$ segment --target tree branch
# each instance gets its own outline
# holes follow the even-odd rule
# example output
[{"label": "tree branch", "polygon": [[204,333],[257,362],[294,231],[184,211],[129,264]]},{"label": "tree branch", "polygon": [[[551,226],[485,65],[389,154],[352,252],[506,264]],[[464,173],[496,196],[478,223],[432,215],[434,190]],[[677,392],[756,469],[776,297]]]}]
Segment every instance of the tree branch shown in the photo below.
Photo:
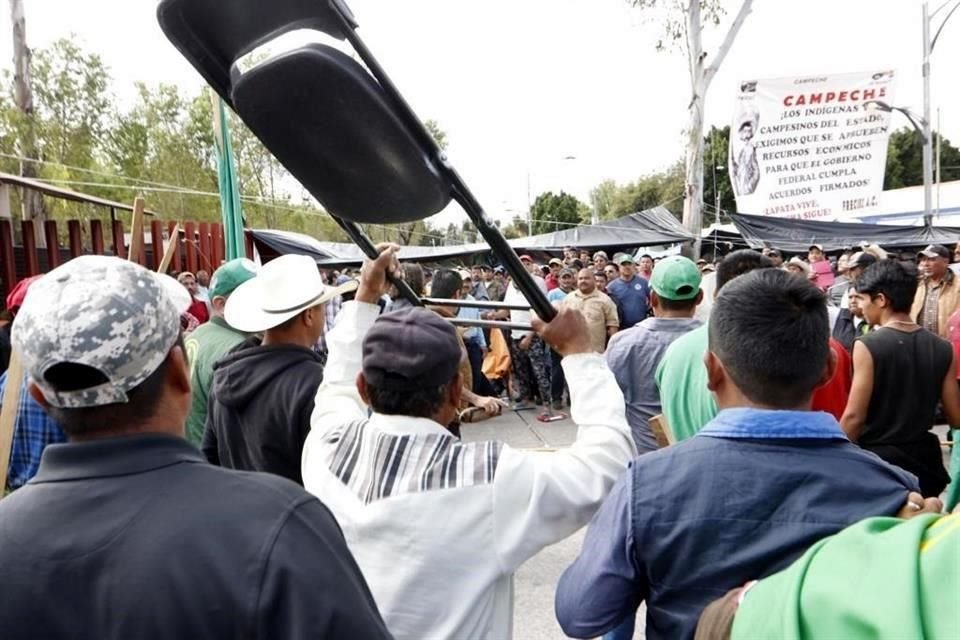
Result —
[{"label": "tree branch", "polygon": [[739,31],[752,9],[752,0],[744,0],[738,12],[712,62],[705,71],[704,76],[704,90],[709,86],[713,78],[719,69],[724,59],[732,45]]}]

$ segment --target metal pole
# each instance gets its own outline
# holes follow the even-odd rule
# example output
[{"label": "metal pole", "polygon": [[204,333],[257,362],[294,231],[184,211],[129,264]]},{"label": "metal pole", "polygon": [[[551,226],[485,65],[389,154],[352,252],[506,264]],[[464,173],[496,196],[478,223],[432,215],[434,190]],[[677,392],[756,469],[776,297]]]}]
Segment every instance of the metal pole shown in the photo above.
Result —
[{"label": "metal pole", "polygon": [[936,142],[936,161],[935,165],[936,169],[935,180],[937,187],[936,196],[935,217],[939,217],[940,211],[940,196],[941,174],[941,143],[942,137],[939,133],[941,129],[940,114],[940,109],[938,106],[937,113],[938,126],[937,129],[938,133]]},{"label": "metal pole", "polygon": [[716,147],[716,129],[713,129],[712,134],[711,153],[711,157],[713,177],[713,183],[715,199],[715,223],[718,227],[720,223],[720,206],[721,200],[717,180]]},{"label": "metal pole", "polygon": [[924,198],[924,226],[932,226],[932,182],[933,178],[932,155],[931,114],[930,81],[930,71],[929,60],[931,52],[930,31],[930,19],[928,13],[928,3],[924,2],[922,6],[923,50],[923,62],[922,66],[924,111],[922,124],[925,137],[922,159],[923,163]]},{"label": "metal pole", "polygon": [[527,228],[528,236],[532,236],[532,213],[531,190],[531,173],[528,167],[526,175],[527,181]]}]

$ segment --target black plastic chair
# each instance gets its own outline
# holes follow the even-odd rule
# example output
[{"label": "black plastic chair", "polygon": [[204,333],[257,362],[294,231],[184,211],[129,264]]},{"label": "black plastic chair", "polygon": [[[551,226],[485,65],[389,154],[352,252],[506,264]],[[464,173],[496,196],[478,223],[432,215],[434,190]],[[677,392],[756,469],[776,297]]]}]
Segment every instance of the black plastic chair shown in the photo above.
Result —
[{"label": "black plastic chair", "polygon": [[[461,205],[539,316],[551,320],[556,312],[488,216],[356,32],[357,23],[346,4],[338,0],[164,0],[158,5],[158,18],[164,33],[275,156],[326,209],[370,258],[376,255],[373,244],[356,222],[399,223],[421,219],[441,211],[453,198]],[[302,28],[318,30],[333,38],[349,42],[364,64],[331,46],[313,43],[270,59],[242,74],[236,63],[241,57],[286,32]],[[422,303],[403,281],[394,283],[411,302]]]}]

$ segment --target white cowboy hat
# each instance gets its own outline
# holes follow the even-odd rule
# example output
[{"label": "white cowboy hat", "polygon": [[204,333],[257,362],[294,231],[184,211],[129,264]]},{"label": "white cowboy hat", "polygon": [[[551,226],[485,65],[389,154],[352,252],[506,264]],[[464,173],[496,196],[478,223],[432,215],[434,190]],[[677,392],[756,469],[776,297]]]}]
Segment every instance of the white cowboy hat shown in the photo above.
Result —
[{"label": "white cowboy hat", "polygon": [[256,276],[237,287],[228,298],[224,310],[226,322],[237,330],[249,333],[257,333],[276,327],[305,310],[325,302],[342,293],[356,290],[358,283],[354,279],[336,287],[325,285],[314,260],[306,255],[282,255],[264,265]]},{"label": "white cowboy hat", "polygon": [[786,266],[794,266],[799,268],[805,275],[809,276],[811,273],[811,268],[807,262],[796,256],[794,256],[788,261]]}]

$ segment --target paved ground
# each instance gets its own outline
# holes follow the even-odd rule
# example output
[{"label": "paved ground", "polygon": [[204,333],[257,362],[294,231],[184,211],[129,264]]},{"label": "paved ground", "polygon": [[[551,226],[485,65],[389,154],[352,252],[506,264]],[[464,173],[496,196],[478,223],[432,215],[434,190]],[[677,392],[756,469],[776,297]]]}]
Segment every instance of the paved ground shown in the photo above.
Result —
[{"label": "paved ground", "polygon": [[[555,586],[562,572],[576,556],[581,546],[584,529],[569,538],[544,550],[520,569],[515,576],[515,604],[514,637],[523,640],[550,640],[566,638],[555,620],[553,607]],[[497,419],[463,427],[464,440],[500,439],[515,447],[549,450],[570,446],[576,435],[576,426],[569,420],[545,424],[537,422],[533,411],[514,412],[510,411]],[[643,638],[643,608],[641,608],[639,628],[634,638]],[[934,429],[943,440],[946,429],[939,427]],[[949,459],[945,452],[945,464],[949,467]]]},{"label": "paved ground", "polygon": [[[581,546],[584,529],[569,538],[544,550],[520,569],[515,576],[515,604],[514,637],[523,640],[550,640],[566,638],[555,620],[553,603],[556,584],[562,572],[576,556]],[[515,447],[543,449],[549,450],[569,446],[576,437],[576,428],[570,420],[544,424],[536,421],[534,411],[510,412],[493,420],[463,427],[463,438],[469,440],[500,439]],[[637,632],[636,638],[644,638],[642,630]]]}]

